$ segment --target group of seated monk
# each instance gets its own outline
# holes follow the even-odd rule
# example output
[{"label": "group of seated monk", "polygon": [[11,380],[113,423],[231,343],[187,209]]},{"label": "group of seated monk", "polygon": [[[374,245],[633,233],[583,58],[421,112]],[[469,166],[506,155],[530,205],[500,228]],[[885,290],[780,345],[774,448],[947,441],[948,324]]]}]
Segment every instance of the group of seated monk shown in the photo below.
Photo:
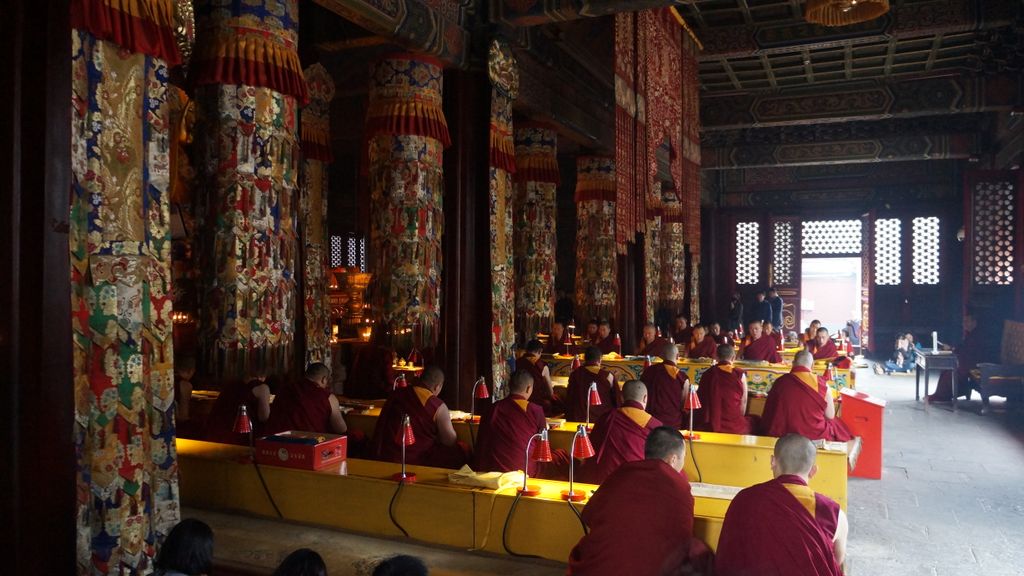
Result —
[{"label": "group of seated monk", "polygon": [[783,343],[782,332],[774,331],[772,325],[759,320],[749,322],[747,336],[740,342],[740,359],[748,361],[766,361],[772,363],[779,363],[783,360],[780,351]]},{"label": "group of seated monk", "polygon": [[771,462],[772,480],[743,489],[733,499],[726,513],[714,561],[704,544],[693,536],[694,497],[684,467],[686,446],[683,436],[670,426],[653,427],[643,444],[643,458],[621,465],[604,480],[581,514],[589,529],[570,553],[568,573],[584,575],[624,574],[653,575],[665,574],[714,573],[722,576],[814,574],[820,576],[840,576],[846,548],[849,521],[837,502],[808,488],[808,480],[816,474],[816,449],[808,439],[792,433],[777,440]]}]

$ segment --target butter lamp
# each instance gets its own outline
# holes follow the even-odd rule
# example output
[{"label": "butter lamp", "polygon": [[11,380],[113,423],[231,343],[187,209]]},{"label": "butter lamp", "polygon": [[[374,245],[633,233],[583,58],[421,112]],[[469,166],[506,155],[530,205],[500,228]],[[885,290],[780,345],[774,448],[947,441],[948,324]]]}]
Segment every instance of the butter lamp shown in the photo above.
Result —
[{"label": "butter lamp", "polygon": [[597,388],[596,383],[592,382],[589,388],[588,394],[587,413],[587,417],[586,424],[589,429],[590,426],[590,410],[591,406],[598,406],[603,405]]},{"label": "butter lamp", "polygon": [[570,460],[569,475],[569,489],[561,492],[562,499],[572,502],[578,502],[585,499],[585,492],[581,490],[573,490],[574,476],[574,467],[576,458],[582,460],[595,456],[595,452],[584,425],[578,425],[577,430],[573,437],[571,445],[572,459]]},{"label": "butter lamp", "polygon": [[[524,475],[523,486],[517,491],[524,496],[537,496],[540,492],[540,488],[536,486],[528,486],[528,467],[531,460],[537,462],[552,462],[552,456],[547,429],[544,429],[530,437],[526,446],[526,457],[523,471]],[[537,443],[533,445],[535,438]]]},{"label": "butter lamp", "polygon": [[392,476],[393,480],[403,483],[414,483],[417,476],[413,473],[407,473],[406,468],[406,447],[415,444],[415,438],[408,415],[404,415],[400,432],[396,440],[401,446],[401,472]]}]

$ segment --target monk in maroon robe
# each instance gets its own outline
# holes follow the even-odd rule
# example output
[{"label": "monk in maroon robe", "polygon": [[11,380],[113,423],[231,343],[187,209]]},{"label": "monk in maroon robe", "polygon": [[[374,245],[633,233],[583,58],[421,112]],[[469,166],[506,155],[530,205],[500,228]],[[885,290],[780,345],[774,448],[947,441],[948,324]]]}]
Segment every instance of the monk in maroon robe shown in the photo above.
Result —
[{"label": "monk in maroon robe", "polygon": [[600,338],[598,337],[599,321],[596,319],[592,319],[586,324],[585,334],[581,343],[583,345],[596,344]]},{"label": "monk in maroon robe", "polygon": [[807,438],[792,434],[779,439],[775,446],[772,464],[773,480],[746,488],[734,497],[728,508],[719,540],[715,565],[715,576],[841,576],[848,530],[848,519],[836,502],[811,490],[806,484],[816,471],[816,450]]},{"label": "monk in maroon robe", "polygon": [[601,320],[598,326],[598,330],[595,345],[600,348],[603,354],[608,354],[612,352],[619,353],[619,344],[615,343],[616,338],[611,334],[610,327],[610,323],[606,320]]},{"label": "monk in maroon robe", "polygon": [[[530,437],[546,428],[547,422],[541,407],[528,401],[535,381],[527,370],[517,370],[513,375],[509,385],[510,395],[484,409],[475,448],[476,470],[505,472],[521,470],[526,458],[526,446]],[[552,449],[553,462],[547,467],[555,469],[546,471],[548,477],[559,475],[569,460],[564,450]],[[537,476],[538,464],[531,460],[527,472],[532,476]]]},{"label": "monk in maroon robe", "polygon": [[835,417],[835,407],[831,392],[823,379],[811,371],[813,360],[809,352],[802,350],[795,355],[791,372],[778,378],[773,384],[768,394],[761,420],[761,431],[763,435],[779,437],[789,434],[798,434],[815,440],[822,439],[833,441],[849,441],[854,437],[845,424]]},{"label": "monk in maroon robe", "polygon": [[807,344],[807,350],[810,351],[814,360],[831,359],[836,358],[839,354],[829,334],[828,328],[820,327],[816,332],[814,340]]},{"label": "monk in maroon robe", "polygon": [[767,361],[771,363],[780,363],[782,360],[778,350],[778,342],[775,338],[763,334],[763,326],[760,320],[752,321],[748,326],[748,335],[741,344],[740,353],[741,359],[749,361]]},{"label": "monk in maroon robe", "polygon": [[822,326],[820,320],[813,320],[805,331],[800,334],[800,341],[806,345],[808,345],[815,340],[818,329]]},{"label": "monk in maroon robe", "polygon": [[658,576],[666,574],[681,574],[690,565],[693,534],[694,501],[686,475],[682,471],[685,453],[685,444],[682,435],[676,430],[664,426],[652,430],[645,443],[645,459],[621,465],[600,487],[582,511],[582,517],[589,527],[589,533],[582,537],[570,554],[568,573],[584,576],[605,575]]},{"label": "monk in maroon robe", "polygon": [[717,345],[726,344],[733,345],[733,339],[721,331],[721,327],[718,322],[714,322],[709,325],[709,334]]},{"label": "monk in maroon robe", "polygon": [[695,414],[695,427],[699,430],[736,434],[751,434],[751,423],[746,415],[747,399],[747,383],[743,371],[733,365],[735,351],[730,345],[720,345],[718,351],[719,363],[711,367],[701,375],[697,392],[701,407]]},{"label": "monk in maroon robe", "polygon": [[668,343],[668,340],[658,336],[656,326],[652,323],[646,323],[642,329],[641,339],[637,349],[637,355],[655,355],[657,351],[661,351],[661,346]]},{"label": "monk in maroon robe", "polygon": [[[964,318],[964,335],[961,345],[954,348],[954,353],[957,357],[957,368],[958,396],[969,397],[971,389],[969,383],[970,371],[984,360],[983,342],[976,329],[977,323],[973,316],[967,314]],[[928,396],[928,402],[952,401],[952,371],[942,371],[934,393]]]},{"label": "monk in maroon robe", "polygon": [[777,329],[771,322],[763,322],[763,335],[769,336],[775,340],[777,349],[782,350],[784,339],[781,329]]},{"label": "monk in maroon robe", "polygon": [[459,469],[467,462],[468,447],[459,444],[448,408],[438,396],[443,386],[444,378],[443,372],[434,365],[426,368],[415,385],[397,389],[386,402],[377,421],[373,438],[373,453],[377,459],[392,462],[401,462],[402,447],[400,443],[404,418],[408,416],[415,439],[414,445],[404,447],[407,464]]},{"label": "monk in maroon robe", "polygon": [[644,460],[644,444],[651,431],[663,424],[645,411],[648,398],[647,388],[641,380],[630,380],[625,383],[622,390],[623,403],[622,407],[608,412],[598,419],[590,436],[595,452],[594,457],[584,461],[580,473],[581,480],[592,484],[602,484],[608,476],[625,463]]},{"label": "monk in maroon robe", "polygon": [[689,325],[689,318],[684,314],[680,313],[675,316],[671,335],[672,339],[675,343],[684,344],[690,342],[692,335],[692,329]]},{"label": "monk in maroon robe", "polygon": [[307,369],[303,379],[286,385],[275,397],[266,428],[266,434],[275,434],[290,430],[324,433],[345,434],[348,428],[340,412],[338,401],[330,389],[330,369],[322,363],[311,363]]},{"label": "monk in maroon robe", "polygon": [[567,350],[568,336],[565,331],[565,327],[563,323],[557,321],[552,323],[550,332],[543,350],[547,354],[565,354]]},{"label": "monk in maroon robe", "polygon": [[234,432],[234,425],[240,405],[245,405],[256,437],[263,436],[270,413],[270,401],[271,391],[264,371],[260,370],[254,372],[248,381],[239,380],[228,383],[220,393],[207,419],[205,439],[212,442],[235,444],[248,444],[248,436]]},{"label": "monk in maroon robe", "polygon": [[664,347],[662,353],[663,362],[659,364],[654,364],[644,370],[640,378],[647,387],[649,398],[647,406],[647,411],[667,426],[677,429],[683,428],[683,403],[684,393],[688,391],[688,379],[685,372],[681,371],[675,364],[678,352],[676,346],[671,344]]},{"label": "monk in maroon robe", "polygon": [[713,359],[717,358],[717,350],[718,346],[713,338],[707,334],[706,329],[703,325],[696,325],[693,329],[691,340],[687,344],[687,357],[692,359],[701,358],[709,358]]},{"label": "monk in maroon robe", "polygon": [[527,343],[525,353],[520,359],[520,367],[528,371],[534,379],[533,391],[529,401],[541,406],[546,416],[552,416],[564,413],[564,406],[560,399],[555,396],[549,368],[541,358],[543,347],[540,341],[534,339]]},{"label": "monk in maroon robe", "polygon": [[[584,365],[573,371],[569,377],[565,407],[565,419],[572,422],[586,422],[588,406],[590,411],[590,422],[594,422],[602,415],[612,410],[617,404],[617,392],[614,377],[611,373],[601,368],[601,350],[594,346],[589,346],[584,353]],[[591,384],[596,384],[597,390],[602,405],[589,406],[589,391]]]}]

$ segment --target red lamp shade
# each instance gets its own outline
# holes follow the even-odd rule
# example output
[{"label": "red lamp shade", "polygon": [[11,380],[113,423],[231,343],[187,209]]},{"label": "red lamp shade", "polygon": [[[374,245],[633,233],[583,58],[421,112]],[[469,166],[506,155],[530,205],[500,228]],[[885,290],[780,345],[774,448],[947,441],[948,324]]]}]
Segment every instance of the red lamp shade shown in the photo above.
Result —
[{"label": "red lamp shade", "polygon": [[578,355],[574,355],[573,358],[571,365],[571,370],[575,370],[579,368],[581,366],[580,361]]},{"label": "red lamp shade", "polygon": [[585,425],[579,425],[577,431],[578,437],[573,448],[573,458],[580,459],[586,459],[595,456],[595,451],[587,433]]},{"label": "red lamp shade", "polygon": [[421,362],[420,352],[414,347],[410,352],[407,360],[411,366],[415,366]]},{"label": "red lamp shade", "polygon": [[253,431],[251,420],[248,414],[246,405],[240,403],[233,427],[233,432],[240,434],[247,434]]},{"label": "red lamp shade", "polygon": [[592,383],[589,389],[589,405],[594,406],[598,406],[603,405],[597,388],[596,383]]},{"label": "red lamp shade", "polygon": [[650,356],[645,356],[644,363],[644,367],[645,369],[650,367],[651,365],[651,361]]},{"label": "red lamp shade", "polygon": [[476,399],[486,399],[490,397],[488,389],[486,384],[484,380],[479,379],[474,386],[474,395]]},{"label": "red lamp shade", "polygon": [[541,436],[532,447],[532,452],[530,456],[533,461],[542,462],[551,462],[553,459],[550,444],[548,437],[548,432],[546,429],[541,432]]},{"label": "red lamp shade", "polygon": [[657,328],[656,326],[656,337],[659,337],[659,339],[662,335],[661,329],[659,325]]},{"label": "red lamp shade", "polygon": [[691,385],[690,392],[691,393],[687,395],[685,403],[685,409],[688,411],[692,411],[697,410],[701,408],[701,404],[699,398],[697,394],[697,386]]},{"label": "red lamp shade", "polygon": [[621,346],[621,339],[619,333],[616,333],[613,342],[615,346]]},{"label": "red lamp shade", "polygon": [[393,388],[397,389],[398,388],[406,388],[408,384],[404,373],[400,373],[396,378],[394,382]]},{"label": "red lamp shade", "polygon": [[401,445],[408,446],[414,445],[416,441],[408,414],[403,419],[402,427],[400,433],[395,441]]}]

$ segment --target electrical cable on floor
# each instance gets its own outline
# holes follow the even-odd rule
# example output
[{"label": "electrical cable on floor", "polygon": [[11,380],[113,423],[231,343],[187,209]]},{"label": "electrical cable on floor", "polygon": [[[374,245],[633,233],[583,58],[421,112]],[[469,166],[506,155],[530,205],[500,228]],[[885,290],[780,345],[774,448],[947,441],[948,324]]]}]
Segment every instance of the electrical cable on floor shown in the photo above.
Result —
[{"label": "electrical cable on floor", "polygon": [[512,551],[508,545],[507,534],[508,528],[512,517],[517,505],[523,494],[522,492],[518,492],[511,506],[505,522],[502,534],[502,541],[504,549],[508,555],[517,557],[534,558],[541,558],[541,556],[529,554],[520,554]]},{"label": "electrical cable on floor", "polygon": [[695,469],[697,473],[697,481],[702,483],[702,475],[698,464],[696,460],[695,455],[693,448],[692,430],[687,439],[689,444],[689,450],[691,459],[693,462]]},{"label": "electrical cable on floor", "polygon": [[274,499],[262,474],[262,472],[254,457],[253,459],[253,464],[263,488],[270,502],[278,517],[279,518],[283,519],[283,516]]},{"label": "electrical cable on floor", "polygon": [[586,523],[583,519],[581,514],[571,500],[567,500],[567,503],[579,520],[583,530],[584,535],[589,534],[589,529]]},{"label": "electrical cable on floor", "polygon": [[398,496],[406,482],[398,481],[398,484],[389,504],[388,510],[389,516],[392,522],[402,533],[405,537],[409,537],[408,533],[398,522],[394,514],[394,506]]}]

